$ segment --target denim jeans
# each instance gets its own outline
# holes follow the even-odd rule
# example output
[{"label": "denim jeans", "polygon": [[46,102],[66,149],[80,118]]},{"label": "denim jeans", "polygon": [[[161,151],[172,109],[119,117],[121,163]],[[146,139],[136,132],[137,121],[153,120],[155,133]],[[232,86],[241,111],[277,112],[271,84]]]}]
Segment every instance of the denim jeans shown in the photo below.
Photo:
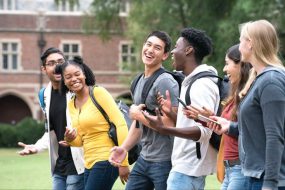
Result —
[{"label": "denim jeans", "polygon": [[225,177],[221,187],[221,190],[239,190],[244,189],[246,181],[246,177],[241,173],[241,165],[236,165],[231,167],[227,166],[225,168]]},{"label": "denim jeans", "polygon": [[53,190],[84,190],[84,175],[82,174],[78,175],[74,175],[62,176],[57,174],[53,174],[52,179],[52,185]]},{"label": "denim jeans", "polygon": [[172,166],[171,161],[155,162],[146,161],[140,156],[136,162],[131,172],[127,183],[126,190],[153,190],[155,187],[155,190],[166,190],[167,184],[166,184],[168,176]]},{"label": "denim jeans", "polygon": [[203,190],[205,185],[205,180],[206,176],[202,176],[198,177],[190,176],[175,171],[171,171],[168,178],[167,183],[167,190]]},{"label": "denim jeans", "polygon": [[118,177],[119,173],[118,168],[117,168],[113,166],[107,161],[101,161],[94,164],[94,166],[90,169],[85,169],[84,176],[84,178],[85,190],[111,190],[115,182]]},{"label": "denim jeans", "polygon": [[246,177],[246,189],[249,190],[260,190],[262,189],[263,181],[263,177],[260,178],[260,179],[252,177]]}]

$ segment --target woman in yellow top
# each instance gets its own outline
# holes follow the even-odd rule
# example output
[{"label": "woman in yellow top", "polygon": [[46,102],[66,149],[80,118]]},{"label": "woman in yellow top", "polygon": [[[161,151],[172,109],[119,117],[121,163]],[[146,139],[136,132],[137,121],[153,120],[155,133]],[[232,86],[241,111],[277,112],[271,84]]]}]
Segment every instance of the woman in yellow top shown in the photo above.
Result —
[{"label": "woman in yellow top", "polygon": [[[61,73],[62,75],[61,91],[64,93],[71,90],[75,95],[68,104],[68,107],[72,122],[73,129],[67,129],[65,135],[65,139],[68,144],[72,146],[83,146],[84,150],[85,170],[84,176],[85,190],[111,190],[113,185],[119,174],[122,182],[126,182],[129,174],[128,163],[127,159],[124,160],[121,167],[117,168],[111,165],[108,161],[110,154],[110,149],[115,145],[108,135],[109,125],[101,113],[93,103],[89,95],[90,86],[95,85],[95,77],[91,69],[84,63],[80,57],[77,57],[73,60],[68,61],[62,65],[57,67],[56,71]],[[117,106],[114,100],[108,91],[102,87],[95,87],[93,92],[96,99],[107,114],[112,122],[116,125],[118,141],[119,145],[123,143],[128,133],[127,126],[123,116]]]}]

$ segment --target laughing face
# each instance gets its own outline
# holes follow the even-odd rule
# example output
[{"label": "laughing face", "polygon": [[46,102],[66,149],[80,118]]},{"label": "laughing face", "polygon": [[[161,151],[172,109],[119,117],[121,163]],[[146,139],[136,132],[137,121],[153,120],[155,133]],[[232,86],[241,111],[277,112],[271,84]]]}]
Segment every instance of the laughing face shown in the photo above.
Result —
[{"label": "laughing face", "polygon": [[225,65],[223,69],[223,70],[227,75],[231,84],[237,84],[239,80],[241,65],[240,63],[236,63],[231,59],[227,56],[225,58]]},{"label": "laughing face", "polygon": [[65,85],[66,85],[69,90],[75,92],[75,93],[81,91],[84,87],[86,84],[85,80],[86,78],[81,68],[75,65],[69,64],[64,70],[63,74],[64,80]]},{"label": "laughing face", "polygon": [[146,41],[143,46],[142,51],[142,60],[146,67],[156,67],[156,66],[161,64],[163,61],[167,59],[168,55],[169,54],[164,52],[165,44],[162,40],[155,36],[150,36]]},{"label": "laughing face", "polygon": [[177,70],[178,71],[183,71],[184,69],[185,64],[185,59],[187,55],[187,51],[186,49],[188,46],[188,44],[186,40],[182,37],[180,37],[176,42],[174,49],[171,52],[171,54],[173,62],[173,68]]}]

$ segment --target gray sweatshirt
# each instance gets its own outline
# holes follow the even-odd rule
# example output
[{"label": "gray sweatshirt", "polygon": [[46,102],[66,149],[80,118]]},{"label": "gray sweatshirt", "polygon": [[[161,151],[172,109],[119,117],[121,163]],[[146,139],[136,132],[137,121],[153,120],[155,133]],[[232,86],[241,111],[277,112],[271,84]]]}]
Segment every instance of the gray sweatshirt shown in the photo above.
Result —
[{"label": "gray sweatshirt", "polygon": [[284,151],[285,121],[285,76],[284,71],[277,71],[271,67],[267,67],[262,73],[258,75],[251,88],[241,103],[239,109],[238,125],[239,129],[239,152],[242,165],[242,170],[245,176],[260,178],[264,172],[264,178],[263,187],[274,189],[277,189],[277,186],[285,186],[285,155]]}]

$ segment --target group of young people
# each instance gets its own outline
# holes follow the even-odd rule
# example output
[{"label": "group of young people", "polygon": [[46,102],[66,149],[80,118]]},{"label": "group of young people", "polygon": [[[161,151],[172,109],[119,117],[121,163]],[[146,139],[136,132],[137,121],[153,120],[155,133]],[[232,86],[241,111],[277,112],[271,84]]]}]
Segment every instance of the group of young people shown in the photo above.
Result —
[{"label": "group of young people", "polygon": [[[101,86],[90,88],[96,84],[93,72],[80,58],[66,61],[61,51],[55,48],[48,49],[42,56],[42,70],[49,76],[50,82],[45,91],[46,114],[47,126],[45,135],[33,145],[19,144],[25,148],[19,154],[24,155],[34,154],[48,148],[50,153],[53,184],[53,189],[93,189],[104,190],[111,189],[119,175],[122,182],[126,183],[126,190],[146,190],[150,189],[163,190],[189,190],[204,189],[206,176],[216,172],[216,164],[218,171],[218,179],[223,183],[221,189],[235,190],[246,189],[250,190],[261,189],[285,189],[284,125],[285,121],[285,72],[282,63],[278,57],[278,37],[272,24],[264,19],[243,24],[240,36],[240,43],[229,48],[226,53],[224,71],[228,76],[231,86],[230,92],[220,117],[216,116],[221,101],[216,77],[205,77],[195,80],[189,92],[187,89],[195,75],[206,71],[217,75],[217,69],[203,63],[203,59],[212,52],[212,42],[205,32],[194,28],[186,28],[182,30],[173,50],[171,52],[171,40],[167,33],[160,31],[153,31],[147,37],[143,45],[141,55],[145,67],[143,75],[137,82],[133,95],[134,104],[130,108],[129,114],[133,121],[129,131],[122,115],[110,93]],[[170,73],[164,72],[156,78],[142,105],[143,87],[155,72],[162,68],[162,64],[171,53],[174,69],[183,73],[185,78],[180,86]],[[89,94],[91,89],[96,99],[116,126],[118,138],[118,147],[113,142],[108,136],[109,124],[92,101]],[[127,153],[137,142],[141,142],[142,150],[130,173],[127,158]],[[223,134],[217,162],[217,151],[208,143],[213,132]],[[177,96],[184,101],[188,92],[192,103],[185,108],[178,103]],[[216,120],[219,124],[212,122],[204,123],[199,120],[198,113]],[[197,153],[197,142],[199,146],[199,157]]]}]

